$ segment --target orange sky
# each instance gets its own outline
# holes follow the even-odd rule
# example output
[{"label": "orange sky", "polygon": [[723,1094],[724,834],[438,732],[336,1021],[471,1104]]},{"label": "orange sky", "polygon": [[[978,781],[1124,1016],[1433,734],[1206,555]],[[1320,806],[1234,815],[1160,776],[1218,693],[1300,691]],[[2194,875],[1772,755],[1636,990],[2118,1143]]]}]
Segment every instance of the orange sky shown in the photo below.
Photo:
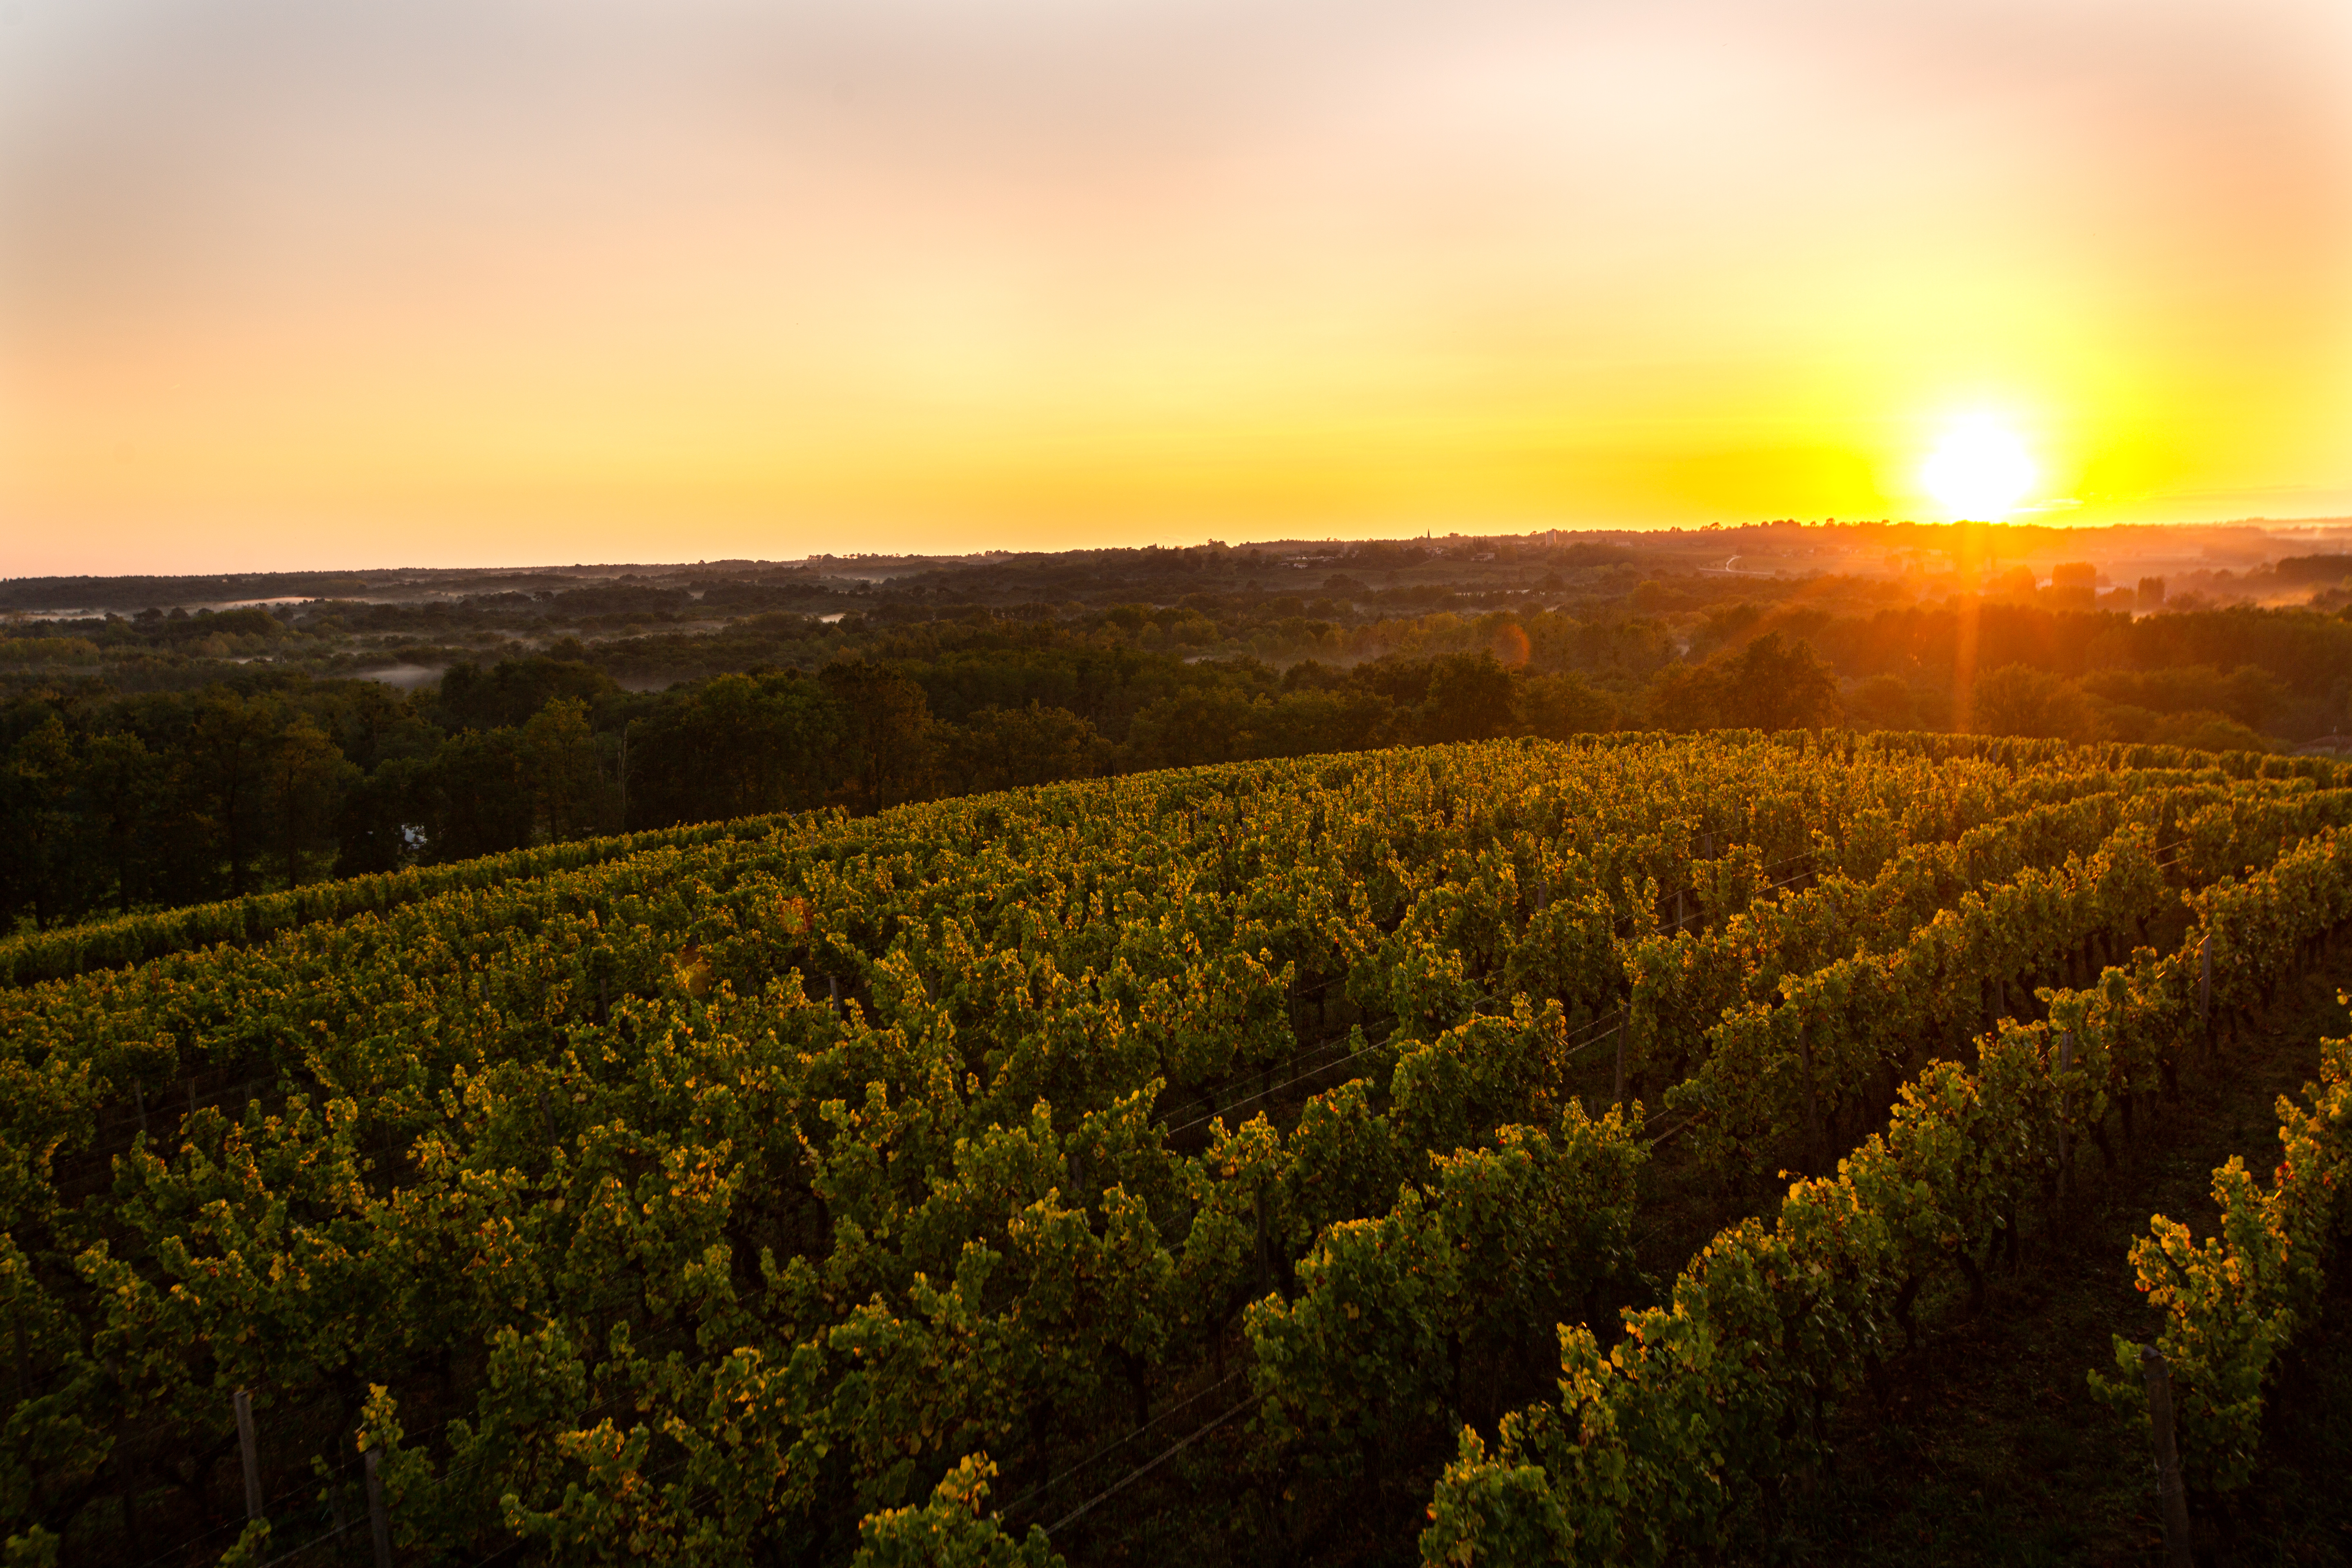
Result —
[{"label": "orange sky", "polygon": [[1206,538],[1940,514],[1916,474],[1947,423],[1987,413],[2014,428],[2042,468],[2037,516],[2092,521],[2352,513],[2352,8],[2333,0],[1545,4],[1476,0],[423,0],[386,8],[272,0],[17,0],[0,29],[0,574],[676,558],[1194,541]]}]

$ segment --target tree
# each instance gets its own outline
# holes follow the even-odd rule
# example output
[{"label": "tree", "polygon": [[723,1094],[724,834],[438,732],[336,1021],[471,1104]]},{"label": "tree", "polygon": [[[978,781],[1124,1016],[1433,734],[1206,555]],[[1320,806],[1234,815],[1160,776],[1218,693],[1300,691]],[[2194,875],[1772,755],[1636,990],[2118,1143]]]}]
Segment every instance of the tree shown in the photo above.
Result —
[{"label": "tree", "polygon": [[530,843],[536,805],[529,785],[520,732],[509,727],[487,731],[468,730],[443,742],[423,772],[418,789],[426,820],[426,852],[436,861],[461,859],[514,849]]},{"label": "tree", "polygon": [[1974,731],[1986,734],[2087,741],[2098,738],[2100,727],[2096,717],[2080,689],[2051,673],[2018,663],[1995,669],[1978,680],[1974,701]]},{"label": "tree", "polygon": [[1662,729],[1684,732],[1716,726],[1721,722],[1717,697],[1719,684],[1707,666],[1679,662],[1662,670],[1652,682],[1644,699],[1651,724]]},{"label": "tree", "polygon": [[1129,729],[1128,752],[1132,765],[1140,768],[1211,764],[1250,757],[1257,716],[1247,692],[1226,686],[1197,687],[1160,700],[1136,714]]},{"label": "tree", "polygon": [[1917,701],[1909,683],[1895,675],[1879,674],[1861,683],[1847,702],[1854,724],[1872,730],[1909,730],[1918,727]]},{"label": "tree", "polygon": [[1023,709],[982,708],[962,723],[940,727],[941,769],[951,786],[980,793],[1099,774],[1108,761],[1110,748],[1090,723],[1065,709],[1045,707],[1033,700]]},{"label": "tree", "polygon": [[1786,643],[1777,631],[1753,640],[1738,654],[1730,668],[1725,703],[1727,721],[1736,726],[1769,731],[1834,724],[1843,717],[1835,676],[1806,642]]},{"label": "tree", "polygon": [[307,716],[299,716],[274,738],[268,758],[265,779],[265,803],[283,854],[286,887],[299,885],[302,854],[309,849],[331,845],[341,795],[356,771],[340,751]]},{"label": "tree", "polygon": [[1529,732],[1549,739],[1561,740],[1575,734],[1614,729],[1617,722],[1616,705],[1606,696],[1573,671],[1528,678],[1519,684],[1516,695],[1518,721]]},{"label": "tree", "polygon": [[415,782],[446,735],[422,710],[425,706],[373,681],[349,683],[315,706],[340,749],[358,772],[343,791],[337,826],[339,875],[391,872],[406,863],[413,853],[408,828],[420,818]]},{"label": "tree", "polygon": [[19,738],[0,761],[0,823],[5,823],[5,837],[0,837],[0,930],[21,910],[28,911],[37,926],[51,925],[79,915],[83,901],[76,886],[85,867],[77,844],[79,821],[72,808],[79,768],[71,740],[61,716],[52,710],[39,725]]},{"label": "tree", "polygon": [[930,779],[933,749],[932,719],[922,688],[897,671],[862,660],[835,661],[820,671],[820,682],[839,706],[843,727],[839,793],[854,809],[871,811],[920,797]]},{"label": "tree", "polygon": [[1696,666],[1670,666],[1653,685],[1649,699],[1653,720],[1665,728],[1680,730],[1727,727],[1771,731],[1835,724],[1843,716],[1835,675],[1804,641],[1790,643],[1773,631]]},{"label": "tree", "polygon": [[437,703],[445,727],[453,732],[468,728],[485,730],[520,726],[558,698],[576,699],[591,704],[617,696],[619,689],[609,676],[581,660],[536,657],[504,660],[488,668],[470,663],[458,663],[445,672],[438,688]]},{"label": "tree", "polygon": [[689,694],[673,694],[637,724],[629,740],[629,815],[631,826],[665,826],[676,822],[722,819],[814,805],[841,774],[844,710],[825,688],[794,672],[720,675]]},{"label": "tree", "polygon": [[1436,660],[1419,718],[1422,733],[1433,742],[1487,739],[1501,732],[1510,722],[1512,692],[1509,673],[1487,652],[1472,655],[1454,655]]},{"label": "tree", "polygon": [[1287,691],[1259,708],[1258,756],[1289,756],[1359,750],[1382,744],[1394,723],[1392,706],[1370,692],[1351,689],[1320,690],[1309,688]]},{"label": "tree", "polygon": [[248,890],[247,865],[258,845],[268,760],[280,721],[272,705],[215,687],[202,697],[186,743],[192,785],[205,819],[217,835],[216,851],[226,858],[231,896],[241,896]]},{"label": "tree", "polygon": [[585,700],[562,698],[551,700],[521,730],[520,743],[539,835],[552,843],[592,836],[603,828],[612,814],[608,801],[612,792],[600,767]]},{"label": "tree", "polygon": [[135,731],[113,731],[90,736],[84,747],[81,773],[83,807],[90,821],[92,840],[102,843],[112,872],[118,910],[127,914],[145,889],[146,840],[152,816],[152,803],[160,790],[164,772],[163,762]]},{"label": "tree", "polygon": [[410,862],[416,849],[411,831],[434,815],[432,752],[417,755],[394,755],[384,758],[373,769],[357,777],[342,794],[342,806],[338,822],[338,875],[352,876],[394,871]]}]

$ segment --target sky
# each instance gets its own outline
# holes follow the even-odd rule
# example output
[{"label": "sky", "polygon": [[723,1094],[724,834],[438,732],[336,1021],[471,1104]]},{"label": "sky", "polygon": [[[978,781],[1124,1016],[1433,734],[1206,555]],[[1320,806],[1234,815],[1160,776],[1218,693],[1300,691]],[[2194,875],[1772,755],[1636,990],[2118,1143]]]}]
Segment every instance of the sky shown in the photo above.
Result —
[{"label": "sky", "polygon": [[1872,517],[1939,518],[1994,503],[1932,483],[1960,430],[2008,455],[2019,518],[2098,522],[2352,514],[2352,5],[2330,0],[0,0],[0,575],[793,556]]}]

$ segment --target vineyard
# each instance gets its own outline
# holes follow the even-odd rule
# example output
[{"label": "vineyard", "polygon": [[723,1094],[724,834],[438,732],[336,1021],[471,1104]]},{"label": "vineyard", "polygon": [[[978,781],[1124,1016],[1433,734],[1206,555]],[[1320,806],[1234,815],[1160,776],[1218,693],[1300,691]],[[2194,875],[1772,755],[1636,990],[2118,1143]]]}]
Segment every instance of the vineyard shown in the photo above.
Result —
[{"label": "vineyard", "polygon": [[[830,812],[572,845],[0,943],[0,1290],[8,1310],[0,1516],[11,1563],[676,1562],[1042,1564],[1056,1561],[1654,1563],[1750,1542],[1792,1477],[1829,1462],[1833,1417],[1947,1318],[1968,1312],[2094,1167],[2109,1168],[2352,920],[2352,773],[2324,761],[1940,736],[1794,731],[1501,742],[1184,770],[900,807],[855,820]],[[2330,1045],[2312,1102],[2282,1106],[2283,1169],[2217,1173],[2220,1238],[2156,1222],[2131,1258],[2161,1312],[2192,1484],[2239,1486],[2279,1353],[2315,1310],[2352,1162],[2352,1057]],[[2099,1343],[2081,1362],[2138,1419],[2139,1349]]]}]

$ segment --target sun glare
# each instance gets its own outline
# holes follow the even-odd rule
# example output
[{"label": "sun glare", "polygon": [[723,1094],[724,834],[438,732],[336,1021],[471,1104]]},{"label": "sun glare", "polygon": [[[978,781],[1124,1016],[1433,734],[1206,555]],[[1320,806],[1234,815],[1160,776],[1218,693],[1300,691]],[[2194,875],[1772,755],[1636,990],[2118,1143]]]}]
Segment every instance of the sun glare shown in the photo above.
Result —
[{"label": "sun glare", "polygon": [[1974,416],[1950,425],[1923,466],[1920,477],[1925,489],[1953,516],[1976,521],[1998,521],[2019,504],[2032,489],[2039,476],[2037,467],[2015,431],[1991,417]]}]

